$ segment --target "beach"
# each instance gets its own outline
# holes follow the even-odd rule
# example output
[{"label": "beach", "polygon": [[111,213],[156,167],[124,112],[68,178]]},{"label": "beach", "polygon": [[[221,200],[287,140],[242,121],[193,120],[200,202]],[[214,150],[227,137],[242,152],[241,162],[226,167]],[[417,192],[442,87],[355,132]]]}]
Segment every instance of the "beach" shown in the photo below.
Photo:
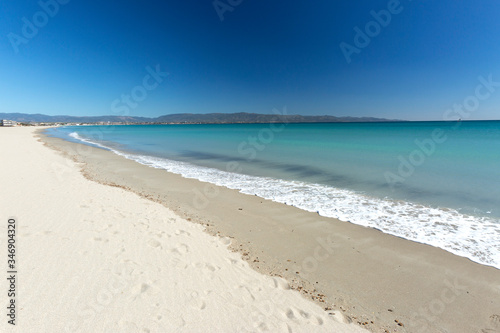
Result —
[{"label": "beach", "polygon": [[[385,234],[377,230],[325,217],[290,206],[149,167],[124,158],[108,151],[41,135],[38,129],[17,127],[0,129],[2,189],[0,197],[2,239],[6,239],[8,218],[16,218],[19,270],[16,328],[2,321],[2,331],[37,332],[203,332],[207,331],[230,332],[362,332],[500,332],[500,271],[434,247]],[[6,280],[2,278],[1,290],[9,289]]]},{"label": "beach", "polygon": [[328,331],[362,332],[355,324],[345,324],[340,312],[330,315],[317,305],[307,300],[296,291],[290,290],[284,279],[263,275],[253,270],[239,255],[226,249],[231,238],[215,237],[203,231],[203,226],[183,219],[164,206],[121,188],[103,185],[86,179],[79,170],[83,165],[67,158],[45,146],[34,137],[35,128],[1,128],[0,135],[2,161],[0,169],[3,177],[1,195],[2,243],[7,263],[7,221],[15,218],[17,230],[16,265],[17,265],[15,326],[7,323],[7,297],[8,281],[2,277],[2,301],[4,312],[0,326],[2,332],[249,332],[265,330],[275,331],[320,332]]}]

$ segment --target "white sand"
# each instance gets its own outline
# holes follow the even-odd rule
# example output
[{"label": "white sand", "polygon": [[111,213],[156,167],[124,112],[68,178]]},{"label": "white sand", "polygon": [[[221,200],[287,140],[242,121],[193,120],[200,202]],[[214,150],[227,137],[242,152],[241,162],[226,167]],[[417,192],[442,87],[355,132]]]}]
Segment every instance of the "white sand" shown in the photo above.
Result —
[{"label": "white sand", "polygon": [[290,290],[285,280],[262,275],[254,271],[236,254],[227,249],[230,240],[216,238],[205,233],[202,226],[182,219],[167,208],[122,189],[92,182],[81,175],[78,165],[45,146],[33,137],[34,128],[0,128],[0,258],[0,273],[7,275],[6,225],[9,217],[17,218],[17,257],[18,271],[17,316],[15,328],[7,323],[7,280],[0,278],[0,301],[2,305],[0,332],[255,332],[267,330],[274,332],[359,332],[364,331],[354,324],[342,323],[342,314],[329,315],[318,306],[302,297],[298,292]]}]

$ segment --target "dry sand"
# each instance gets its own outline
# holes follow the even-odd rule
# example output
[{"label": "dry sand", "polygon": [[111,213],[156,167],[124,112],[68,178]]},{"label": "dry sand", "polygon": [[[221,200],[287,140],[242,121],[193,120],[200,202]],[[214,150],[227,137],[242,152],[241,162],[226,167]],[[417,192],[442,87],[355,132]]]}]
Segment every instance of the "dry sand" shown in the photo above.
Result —
[{"label": "dry sand", "polygon": [[103,185],[86,179],[80,171],[82,165],[45,146],[34,137],[35,128],[0,128],[0,174],[2,178],[0,188],[0,244],[4,258],[1,265],[4,276],[7,276],[7,219],[15,216],[17,223],[16,327],[7,323],[7,278],[1,278],[0,287],[2,310],[0,332],[256,332],[266,330],[273,332],[363,332],[357,324],[344,324],[341,312],[330,314],[289,287],[284,279],[261,274],[254,270],[238,254],[229,250],[230,238],[216,237],[205,232],[203,225],[187,221],[163,205],[144,198],[122,188]]}]

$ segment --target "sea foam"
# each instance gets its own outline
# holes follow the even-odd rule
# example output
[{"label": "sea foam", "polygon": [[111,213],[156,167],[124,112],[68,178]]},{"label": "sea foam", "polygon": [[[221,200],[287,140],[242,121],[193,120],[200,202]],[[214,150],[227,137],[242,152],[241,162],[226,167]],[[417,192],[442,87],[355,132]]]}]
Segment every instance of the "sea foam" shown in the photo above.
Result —
[{"label": "sea foam", "polygon": [[385,233],[441,248],[457,255],[465,257],[482,264],[500,268],[500,223],[495,219],[487,217],[480,217],[463,214],[454,209],[430,207],[409,202],[372,197],[356,192],[325,185],[240,174],[195,165],[188,163],[157,157],[125,153],[107,146],[82,138],[76,133],[71,133],[70,136],[85,143],[110,150],[119,155],[145,165],[181,175],[186,178],[191,178],[236,190],[249,195],[256,195],[262,198],[289,205],[327,217],[335,218],[339,220],[377,229]]}]

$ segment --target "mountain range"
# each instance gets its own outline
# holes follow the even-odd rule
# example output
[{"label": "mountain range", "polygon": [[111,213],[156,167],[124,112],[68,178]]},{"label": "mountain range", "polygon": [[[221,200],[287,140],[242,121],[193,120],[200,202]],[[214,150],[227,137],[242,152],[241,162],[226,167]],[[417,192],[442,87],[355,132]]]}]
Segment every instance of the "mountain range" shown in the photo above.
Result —
[{"label": "mountain range", "polygon": [[197,114],[185,113],[164,115],[159,117],[153,118],[133,116],[114,116],[110,115],[104,116],[70,116],[64,115],[52,116],[41,114],[7,113],[0,113],[0,119],[4,119],[13,120],[17,122],[26,123],[98,123],[102,122],[123,123],[161,123],[206,124],[213,123],[217,124],[230,123],[269,123],[276,122],[299,123],[338,122],[378,122],[401,121],[381,118],[367,117],[339,117],[327,115],[315,116],[266,114],[248,113],[219,113]]}]

